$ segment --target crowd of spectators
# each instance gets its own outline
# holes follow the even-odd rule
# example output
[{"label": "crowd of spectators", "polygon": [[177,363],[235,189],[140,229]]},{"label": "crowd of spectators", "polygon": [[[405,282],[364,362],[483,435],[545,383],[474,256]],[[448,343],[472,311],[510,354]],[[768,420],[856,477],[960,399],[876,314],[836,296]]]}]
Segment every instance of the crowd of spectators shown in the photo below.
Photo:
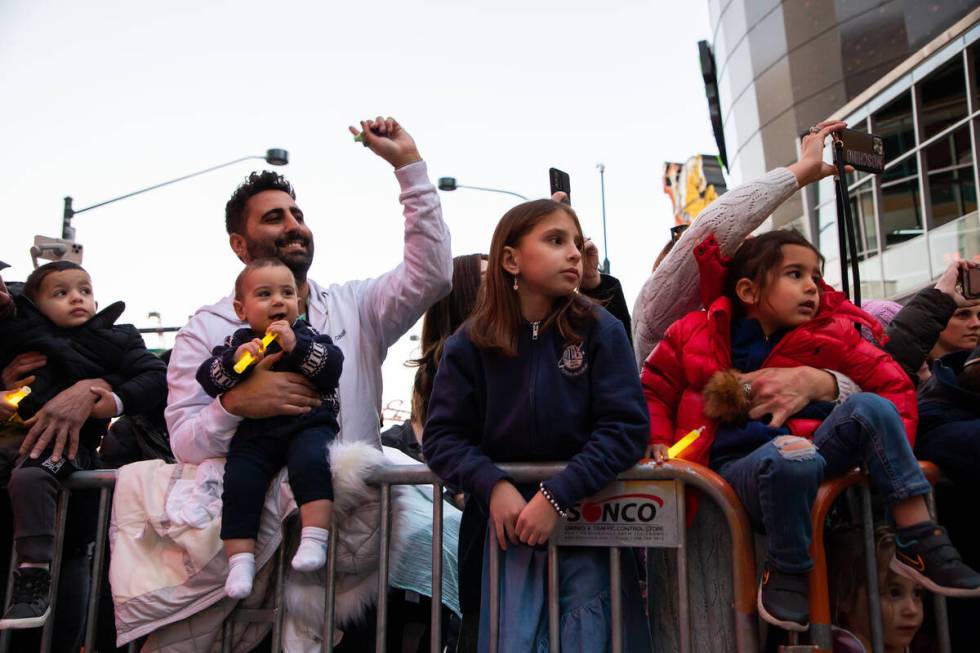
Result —
[{"label": "crowd of spectators", "polygon": [[[855,520],[843,509],[830,516],[831,586],[836,646],[845,651],[870,650],[869,594],[879,596],[887,651],[931,650],[936,638],[923,596],[930,592],[949,597],[954,651],[970,642],[978,613],[980,546],[970,517],[980,493],[980,301],[964,298],[958,280],[976,262],[955,260],[937,282],[904,303],[870,300],[858,307],[824,282],[821,252],[796,231],[753,232],[791,195],[836,171],[822,159],[826,139],[844,123],[821,122],[802,138],[800,160],[726,192],[685,229],[673,229],[630,313],[619,280],[599,271],[598,254],[564,193],[519,204],[501,216],[484,253],[453,257],[438,196],[413,139],[394,119],[378,117],[350,131],[394,170],[404,211],[404,260],[372,279],[323,285],[310,278],[315,238],[289,183],[274,172],[254,172],[227,201],[225,221],[231,249],[245,266],[230,295],[197,311],[162,358],[148,352],[134,327],[115,324],[125,308],[120,301],[97,310],[91,277],[80,265],[58,261],[38,267],[22,284],[0,281],[0,366],[5,393],[0,403],[0,522],[16,562],[0,628],[18,630],[18,650],[28,650],[57,600],[55,650],[78,651],[84,619],[96,506],[84,492],[69,504],[59,596],[50,596],[58,488],[74,472],[146,461],[221,469],[207,481],[220,487],[220,512],[199,511],[188,525],[201,530],[218,520],[224,545],[217,583],[232,600],[252,596],[263,500],[284,466],[302,524],[291,567],[310,574],[324,566],[336,495],[351,485],[337,481],[332,441],[389,447],[427,465],[445,483],[447,504],[459,509],[457,595],[447,606],[441,638],[454,651],[485,651],[493,628],[506,651],[548,649],[548,540],[568,512],[641,460],[669,465],[669,447],[694,430],[701,435],[679,456],[715,470],[730,484],[766,544],[758,587],[757,610],[775,634],[808,629],[811,511],[821,482],[860,467],[866,470],[878,503],[877,588],[867,586]],[[561,650],[607,650],[611,623],[610,559],[601,548],[561,548],[558,584]],[[422,317],[422,333],[409,419],[381,433],[381,369],[387,350]],[[624,645],[628,651],[653,651],[645,583],[645,552],[626,549],[619,569]],[[375,640],[370,596],[355,615],[338,623],[338,650],[367,650]],[[563,471],[535,485],[515,482],[500,463],[566,461]],[[490,624],[490,547],[500,549],[498,624]],[[938,464],[944,478],[934,490],[917,461]],[[315,640],[299,632],[287,645],[302,651]],[[100,628],[101,651],[115,645],[109,625]],[[368,568],[372,552],[353,554],[351,567]],[[929,513],[925,497],[936,491],[940,519]]]}]

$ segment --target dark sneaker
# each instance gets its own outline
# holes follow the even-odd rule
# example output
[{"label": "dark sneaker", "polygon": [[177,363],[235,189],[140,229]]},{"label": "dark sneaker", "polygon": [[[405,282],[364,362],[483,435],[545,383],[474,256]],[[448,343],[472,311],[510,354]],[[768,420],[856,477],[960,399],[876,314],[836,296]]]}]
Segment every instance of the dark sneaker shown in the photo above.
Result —
[{"label": "dark sneaker", "polygon": [[50,581],[50,575],[48,570],[40,568],[24,568],[14,571],[14,585],[11,605],[7,609],[0,621],[0,630],[37,628],[43,625],[50,611],[49,595]]},{"label": "dark sneaker", "polygon": [[908,539],[896,538],[896,553],[890,564],[891,570],[921,585],[930,591],[944,596],[961,597],[980,596],[980,574],[962,562],[960,555],[950,541],[945,529],[936,524],[923,535]]},{"label": "dark sneaker", "polygon": [[757,597],[757,607],[761,617],[767,622],[788,631],[805,631],[809,628],[808,574],[789,574],[780,572],[765,565]]}]

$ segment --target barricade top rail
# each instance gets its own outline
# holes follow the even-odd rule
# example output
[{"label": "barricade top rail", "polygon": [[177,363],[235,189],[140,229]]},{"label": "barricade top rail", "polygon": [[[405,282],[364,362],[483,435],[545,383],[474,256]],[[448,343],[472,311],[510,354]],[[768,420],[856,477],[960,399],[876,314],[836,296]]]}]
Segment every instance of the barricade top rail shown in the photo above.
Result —
[{"label": "barricade top rail", "polygon": [[[677,459],[658,465],[651,462],[639,464],[617,476],[619,480],[680,480],[699,487],[706,479],[705,468]],[[440,479],[424,463],[381,466],[368,471],[365,480],[369,484],[405,485],[439,483]],[[564,462],[544,462],[540,463],[505,463],[498,466],[516,482],[521,483],[536,482],[547,479],[564,470],[568,464]],[[97,469],[76,472],[63,482],[63,486],[70,489],[87,489],[113,486],[118,476],[118,469]]]},{"label": "barricade top rail", "polygon": [[[679,459],[674,459],[659,465],[652,462],[643,462],[618,475],[618,480],[679,480],[699,487],[712,483],[714,474],[704,467]],[[382,466],[369,471],[365,479],[368,484],[409,485],[440,482],[439,478],[422,463],[414,464]],[[527,483],[545,480],[564,470],[567,466],[567,462],[543,462],[539,463],[504,463],[496,465],[516,483]]]}]

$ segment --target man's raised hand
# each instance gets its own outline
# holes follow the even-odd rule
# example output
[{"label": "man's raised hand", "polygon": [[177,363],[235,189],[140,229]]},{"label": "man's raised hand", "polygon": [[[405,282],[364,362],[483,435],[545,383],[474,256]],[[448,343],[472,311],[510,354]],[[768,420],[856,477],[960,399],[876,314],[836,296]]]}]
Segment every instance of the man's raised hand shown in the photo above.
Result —
[{"label": "man's raised hand", "polygon": [[391,164],[397,169],[422,160],[412,137],[391,117],[383,118],[379,116],[372,120],[360,120],[360,130],[353,126],[348,127],[354,136],[362,135],[364,144],[376,154]]}]

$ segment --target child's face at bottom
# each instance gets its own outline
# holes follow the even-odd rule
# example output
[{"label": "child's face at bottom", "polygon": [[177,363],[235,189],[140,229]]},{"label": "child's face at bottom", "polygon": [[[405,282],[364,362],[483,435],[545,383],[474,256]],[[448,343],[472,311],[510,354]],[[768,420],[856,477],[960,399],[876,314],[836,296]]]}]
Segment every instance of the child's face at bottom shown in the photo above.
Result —
[{"label": "child's face at bottom", "polygon": [[[880,601],[885,649],[887,653],[903,651],[911,642],[922,625],[924,614],[922,599],[922,588],[911,581],[889,571],[880,591]],[[868,615],[866,590],[862,588],[857,594],[853,608],[853,613],[849,621],[859,636],[870,643],[870,623]]]},{"label": "child's face at bottom", "polygon": [[36,303],[38,309],[58,327],[69,328],[80,326],[93,317],[96,311],[96,306],[90,276],[83,270],[68,270],[53,272],[44,277],[40,285]]},{"label": "child's face at bottom", "polygon": [[257,268],[251,271],[245,278],[240,299],[236,299],[234,303],[235,311],[239,318],[247,322],[254,331],[264,333],[272,322],[283,320],[293,325],[299,313],[298,304],[298,294],[293,274],[289,269],[283,266]]},{"label": "child's face at bottom", "polygon": [[818,256],[812,249],[798,245],[783,245],[782,250],[782,260],[775,269],[770,271],[771,278],[768,284],[761,293],[761,298],[754,307],[755,317],[771,332],[779,329],[799,326],[815,317],[820,305],[820,295],[818,281],[822,275]]}]

